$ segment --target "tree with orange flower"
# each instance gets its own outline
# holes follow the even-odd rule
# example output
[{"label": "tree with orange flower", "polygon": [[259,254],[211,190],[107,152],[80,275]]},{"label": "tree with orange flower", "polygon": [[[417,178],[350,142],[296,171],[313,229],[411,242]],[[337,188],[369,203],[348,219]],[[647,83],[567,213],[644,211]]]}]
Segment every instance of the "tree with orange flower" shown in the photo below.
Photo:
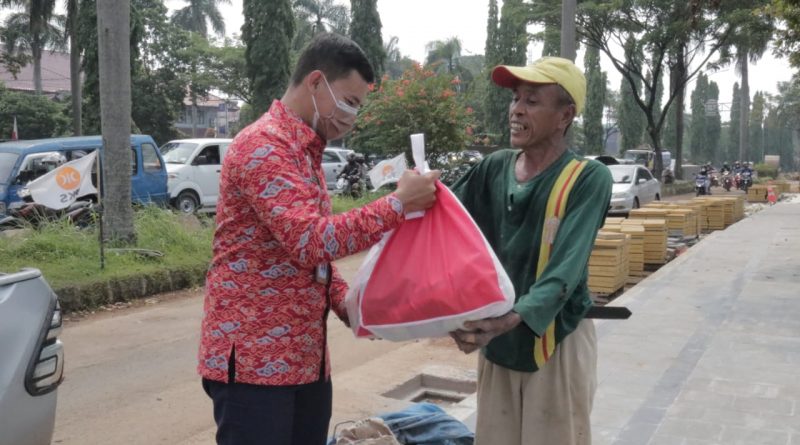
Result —
[{"label": "tree with orange flower", "polygon": [[372,154],[381,154],[390,155],[405,152],[410,153],[410,134],[424,133],[429,163],[435,168],[444,153],[458,152],[464,149],[469,140],[468,129],[472,123],[472,113],[456,93],[452,75],[437,74],[418,65],[407,71],[398,79],[393,80],[385,76],[380,86],[369,94],[367,102],[358,117],[355,128],[349,140],[349,145],[356,150]]}]

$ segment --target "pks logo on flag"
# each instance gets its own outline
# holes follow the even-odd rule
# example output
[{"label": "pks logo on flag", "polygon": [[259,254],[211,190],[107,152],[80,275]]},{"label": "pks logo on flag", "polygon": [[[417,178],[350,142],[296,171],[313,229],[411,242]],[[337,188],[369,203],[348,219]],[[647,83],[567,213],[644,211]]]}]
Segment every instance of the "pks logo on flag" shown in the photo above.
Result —
[{"label": "pks logo on flag", "polygon": [[407,166],[407,162],[404,154],[397,156],[397,157],[379,162],[375,167],[368,172],[372,185],[375,190],[386,184],[397,182],[408,167]]},{"label": "pks logo on flag", "polygon": [[28,184],[28,188],[34,201],[45,206],[56,210],[66,208],[80,197],[98,192],[91,182],[91,171],[97,155],[97,150],[93,152],[79,159],[67,163],[61,166]]}]

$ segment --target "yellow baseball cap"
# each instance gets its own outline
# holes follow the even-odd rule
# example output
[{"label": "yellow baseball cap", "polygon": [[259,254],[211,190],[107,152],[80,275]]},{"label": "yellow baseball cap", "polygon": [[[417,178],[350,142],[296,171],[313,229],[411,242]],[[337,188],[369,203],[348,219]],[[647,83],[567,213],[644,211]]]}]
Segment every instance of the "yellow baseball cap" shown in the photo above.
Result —
[{"label": "yellow baseball cap", "polygon": [[586,96],[586,80],[579,68],[570,60],[559,57],[543,57],[526,66],[521,67],[501,65],[494,68],[491,75],[492,79],[498,86],[506,88],[513,88],[521,82],[528,82],[538,84],[558,84],[566,90],[575,102],[577,115],[582,112]]}]

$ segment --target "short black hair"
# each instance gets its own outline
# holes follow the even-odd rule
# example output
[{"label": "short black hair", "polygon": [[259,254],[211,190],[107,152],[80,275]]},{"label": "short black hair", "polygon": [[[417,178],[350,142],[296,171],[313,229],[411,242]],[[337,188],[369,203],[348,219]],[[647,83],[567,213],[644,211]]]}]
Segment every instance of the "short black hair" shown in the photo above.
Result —
[{"label": "short black hair", "polygon": [[334,33],[321,33],[313,38],[311,42],[305,47],[299,58],[292,77],[292,86],[298,86],[308,74],[316,70],[322,71],[330,82],[349,76],[352,70],[356,70],[367,83],[373,83],[375,79],[374,71],[366,55],[359,45],[350,39]]}]

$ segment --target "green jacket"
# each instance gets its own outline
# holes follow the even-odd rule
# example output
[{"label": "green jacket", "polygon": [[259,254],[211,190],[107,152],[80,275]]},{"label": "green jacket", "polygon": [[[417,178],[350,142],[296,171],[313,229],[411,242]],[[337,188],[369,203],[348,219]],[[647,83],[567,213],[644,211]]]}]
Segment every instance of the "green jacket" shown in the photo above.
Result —
[{"label": "green jacket", "polygon": [[610,171],[601,163],[589,160],[574,184],[553,243],[549,261],[538,280],[536,274],[542,235],[545,224],[544,217],[550,192],[563,169],[572,160],[583,159],[569,150],[544,171],[528,182],[518,183],[513,169],[520,150],[502,150],[487,157],[465,174],[452,188],[454,192],[472,216],[494,250],[514,285],[516,296],[514,309],[525,321],[511,331],[494,339],[483,351],[487,359],[499,365],[518,371],[532,372],[538,369],[534,359],[533,346],[536,338],[542,336],[554,321],[555,345],[575,329],[592,304],[587,284],[588,262],[598,229],[603,225],[611,194],[612,182]]}]

